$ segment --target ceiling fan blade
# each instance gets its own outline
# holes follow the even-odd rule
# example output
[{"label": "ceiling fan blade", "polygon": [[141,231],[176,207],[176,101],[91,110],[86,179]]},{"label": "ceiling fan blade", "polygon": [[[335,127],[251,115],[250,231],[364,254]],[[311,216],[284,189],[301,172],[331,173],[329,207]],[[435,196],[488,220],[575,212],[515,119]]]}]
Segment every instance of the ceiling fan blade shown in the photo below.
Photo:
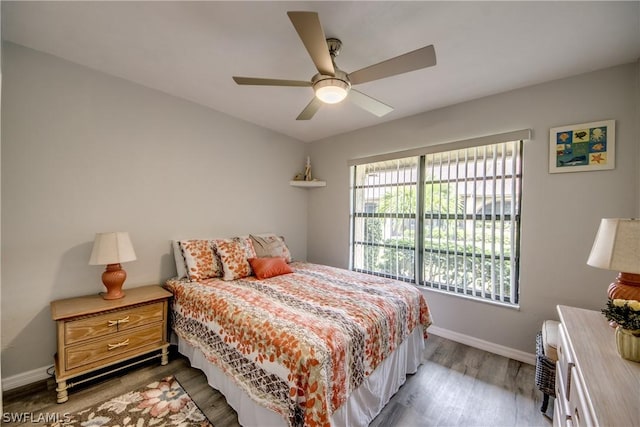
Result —
[{"label": "ceiling fan blade", "polygon": [[303,87],[307,87],[311,86],[311,82],[307,81],[290,80],[276,79],[258,78],[246,77],[240,77],[234,76],[233,79],[237,84],[242,85],[253,85],[276,86],[288,86]]},{"label": "ceiling fan blade", "polygon": [[379,117],[381,117],[389,113],[394,110],[394,108],[375,99],[367,95],[352,88],[349,93],[347,97],[348,100],[367,111]]},{"label": "ceiling fan blade", "polygon": [[436,65],[436,57],[433,44],[425,47],[415,50],[368,67],[359,70],[349,74],[349,79],[352,85],[359,84],[392,76]]},{"label": "ceiling fan blade", "polygon": [[318,71],[324,75],[334,76],[335,72],[332,59],[328,49],[325,35],[316,12],[301,12],[291,11],[287,13],[299,36],[308,52]]},{"label": "ceiling fan blade", "polygon": [[322,106],[323,102],[314,96],[310,103],[306,106],[296,119],[297,120],[308,120],[312,118],[319,109]]}]

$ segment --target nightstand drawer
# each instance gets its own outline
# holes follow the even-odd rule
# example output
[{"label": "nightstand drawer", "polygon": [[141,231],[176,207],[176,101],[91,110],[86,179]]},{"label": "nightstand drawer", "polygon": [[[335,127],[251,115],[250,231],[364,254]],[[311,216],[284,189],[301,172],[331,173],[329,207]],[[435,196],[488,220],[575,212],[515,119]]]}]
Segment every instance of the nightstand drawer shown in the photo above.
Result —
[{"label": "nightstand drawer", "polygon": [[158,346],[163,343],[164,333],[164,322],[150,327],[143,327],[136,330],[131,330],[111,335],[107,337],[74,346],[70,346],[65,349],[66,370],[70,370],[82,367],[86,365],[95,365],[103,363],[107,359],[112,358],[119,359],[122,354],[134,351],[149,346]]},{"label": "nightstand drawer", "polygon": [[156,302],[158,303],[149,304],[126,309],[65,322],[64,339],[66,345],[113,334],[156,322],[162,321],[164,316],[164,302]]}]

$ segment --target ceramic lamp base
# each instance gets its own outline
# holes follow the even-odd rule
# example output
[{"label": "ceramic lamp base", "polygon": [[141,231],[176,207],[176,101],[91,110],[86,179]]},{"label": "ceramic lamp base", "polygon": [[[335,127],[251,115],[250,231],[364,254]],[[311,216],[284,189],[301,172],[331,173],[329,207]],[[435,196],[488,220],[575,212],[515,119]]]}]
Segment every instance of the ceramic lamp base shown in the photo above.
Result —
[{"label": "ceramic lamp base", "polygon": [[102,298],[106,300],[110,300],[119,299],[125,296],[125,294],[122,290],[123,284],[127,276],[126,271],[122,269],[121,264],[117,263],[118,264],[108,264],[102,275],[102,282],[107,289],[107,293],[101,294]]},{"label": "ceramic lamp base", "polygon": [[611,299],[640,300],[640,274],[624,273],[622,272],[618,274],[615,282],[611,283],[608,289],[608,297]]}]

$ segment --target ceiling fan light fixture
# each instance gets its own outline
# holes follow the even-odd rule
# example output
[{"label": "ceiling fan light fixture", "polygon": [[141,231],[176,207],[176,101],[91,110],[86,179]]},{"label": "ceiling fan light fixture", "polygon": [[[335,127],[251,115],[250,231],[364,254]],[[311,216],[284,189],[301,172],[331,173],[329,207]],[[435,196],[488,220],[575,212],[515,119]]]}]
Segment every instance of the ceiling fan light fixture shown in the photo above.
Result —
[{"label": "ceiling fan light fixture", "polygon": [[334,78],[328,78],[316,82],[314,85],[315,96],[323,102],[329,104],[333,104],[338,103],[345,99],[350,89],[350,84],[342,80]]}]

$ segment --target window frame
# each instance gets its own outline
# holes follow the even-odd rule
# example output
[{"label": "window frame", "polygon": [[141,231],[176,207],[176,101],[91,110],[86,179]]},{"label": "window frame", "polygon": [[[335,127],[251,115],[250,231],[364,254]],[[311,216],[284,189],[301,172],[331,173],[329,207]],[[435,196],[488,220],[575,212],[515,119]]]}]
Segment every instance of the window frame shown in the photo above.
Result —
[{"label": "window frame", "polygon": [[[416,283],[417,279],[417,275],[416,263],[414,263],[413,276],[411,277],[395,274],[390,274],[354,267],[355,249],[353,248],[357,245],[365,247],[377,247],[408,251],[411,250],[414,256],[418,253],[415,238],[411,246],[388,245],[384,243],[371,243],[364,240],[356,239],[355,223],[358,218],[370,219],[413,220],[416,233],[418,232],[420,219],[418,209],[413,213],[401,212],[403,213],[388,213],[366,212],[367,205],[366,201],[363,207],[365,208],[363,212],[355,212],[356,200],[356,189],[361,188],[367,188],[371,189],[389,187],[398,189],[401,185],[406,187],[406,181],[402,184],[385,182],[372,185],[366,185],[358,186],[356,183],[357,179],[356,175],[357,171],[356,167],[352,166],[350,192],[351,190],[350,225],[350,251],[349,268],[354,271],[387,278],[391,278],[411,283]],[[416,172],[415,187],[417,192],[421,178],[419,163],[416,163]],[[400,162],[413,156],[389,160]]]},{"label": "window frame", "polygon": [[[530,139],[530,130],[526,129],[507,133],[392,153],[349,161],[351,182],[350,189],[350,243],[349,266],[353,271],[410,282],[421,288],[495,304],[518,308],[520,288],[520,243],[522,190],[522,159],[525,140]],[[458,283],[436,283],[425,280],[425,257],[435,251],[426,252],[425,232],[425,223],[434,220],[435,213],[425,212],[425,192],[428,184],[447,182],[458,185],[461,180],[457,176],[454,180],[441,179],[426,181],[427,165],[427,156],[439,153],[455,152],[461,149],[493,145],[508,142],[514,142],[514,168],[510,177],[517,187],[507,199],[504,189],[504,182],[500,193],[493,193],[491,201],[487,202],[485,193],[479,207],[475,206],[471,212],[437,214],[439,220],[452,221],[458,227],[458,222],[475,221],[489,220],[495,233],[495,224],[499,224],[501,236],[505,236],[505,220],[509,226],[511,252],[508,256],[504,254],[504,238],[499,238],[498,244],[501,248],[500,254],[493,249],[489,256],[484,250],[478,255],[458,252],[457,242],[453,250],[449,250],[449,237],[445,240],[447,249],[441,252],[446,257],[453,256],[456,261],[458,256],[478,256],[482,261],[480,268],[484,272],[483,264],[490,257],[492,277],[491,282],[491,292],[479,291],[476,286],[469,289]],[[363,244],[355,239],[356,218],[361,214],[355,211],[357,186],[356,182],[357,166],[389,160],[400,160],[409,157],[418,157],[418,164],[416,198],[416,214],[410,218],[415,219],[415,236],[413,245],[400,249],[413,250],[414,277],[405,277],[356,267],[355,251],[357,244]],[[509,262],[509,282],[504,282],[504,265],[495,266],[498,261]],[[506,288],[510,287],[507,295],[502,288],[496,297],[497,286]],[[495,268],[500,268],[499,283],[495,278]],[[489,203],[492,207],[491,212],[481,212]],[[505,214],[504,209],[506,205],[511,205],[511,212]],[[496,180],[494,168],[490,181]],[[499,204],[503,209],[500,213],[495,210]],[[458,191],[456,186],[456,204],[458,200]],[[383,242],[376,245],[387,247]],[[396,216],[390,215],[394,218],[405,218]],[[465,236],[464,245],[468,243]],[[472,161],[476,162],[477,156]],[[454,269],[457,276],[458,270]]]}]

